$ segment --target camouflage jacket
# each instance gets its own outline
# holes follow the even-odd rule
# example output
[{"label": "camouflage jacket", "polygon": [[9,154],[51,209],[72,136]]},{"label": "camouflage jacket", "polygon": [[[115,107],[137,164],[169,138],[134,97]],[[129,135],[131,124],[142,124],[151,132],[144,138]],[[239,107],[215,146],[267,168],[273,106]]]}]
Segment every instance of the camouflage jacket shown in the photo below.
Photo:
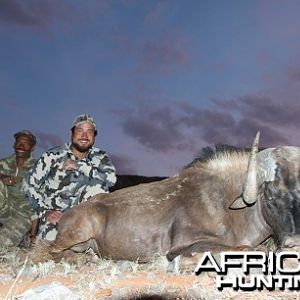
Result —
[{"label": "camouflage jacket", "polygon": [[[37,212],[39,217],[43,217],[46,210],[58,210],[63,211],[76,205],[99,193],[108,192],[109,187],[114,185],[116,181],[115,167],[112,164],[107,154],[103,151],[97,148],[93,147],[85,158],[80,160],[74,156],[70,148],[70,143],[54,148],[43,154],[29,173],[28,178],[25,184],[25,191],[32,208]],[[76,170],[65,170],[64,163],[70,159],[76,161]]]},{"label": "camouflage jacket", "polygon": [[36,161],[33,157],[31,157],[26,161],[22,167],[23,168],[17,169],[16,166],[16,155],[14,154],[6,158],[0,160],[0,174],[6,175],[13,176],[17,178],[17,182],[15,185],[11,186],[7,186],[7,191],[10,198],[11,199],[15,199],[15,201],[20,198],[23,202],[25,200],[25,196],[23,188],[23,180],[27,175],[29,171],[32,167]]}]

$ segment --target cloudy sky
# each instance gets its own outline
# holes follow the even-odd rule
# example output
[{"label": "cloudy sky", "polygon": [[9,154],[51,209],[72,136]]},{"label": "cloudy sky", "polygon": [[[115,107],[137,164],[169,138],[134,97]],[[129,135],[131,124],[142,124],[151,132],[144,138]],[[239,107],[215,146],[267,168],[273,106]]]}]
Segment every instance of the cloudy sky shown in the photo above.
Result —
[{"label": "cloudy sky", "polygon": [[43,151],[70,140],[70,127],[76,115],[87,112],[93,115],[100,130],[95,145],[107,151],[120,174],[161,175],[174,175],[180,168],[189,163],[202,147],[216,143],[227,143],[240,146],[247,146],[251,144],[257,130],[261,130],[261,142],[262,146],[291,145],[300,145],[300,106],[299,102],[300,82],[300,1],[260,0],[184,0],[106,0],[0,0],[0,125],[0,156],[5,157],[12,153],[13,134],[22,129],[29,129],[38,136],[38,145],[34,154],[38,157]]}]

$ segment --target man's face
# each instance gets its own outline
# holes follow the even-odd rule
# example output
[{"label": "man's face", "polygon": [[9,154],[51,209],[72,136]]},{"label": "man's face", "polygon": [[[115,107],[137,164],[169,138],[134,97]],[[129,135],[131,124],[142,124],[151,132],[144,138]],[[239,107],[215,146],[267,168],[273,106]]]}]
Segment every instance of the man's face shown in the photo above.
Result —
[{"label": "man's face", "polygon": [[21,135],[17,137],[14,145],[14,149],[17,156],[24,157],[29,157],[31,153],[34,149],[34,144],[31,138],[26,135]]},{"label": "man's face", "polygon": [[93,145],[95,141],[95,130],[93,126],[89,123],[84,123],[75,127],[72,134],[72,144],[75,149],[80,152],[87,152]]}]

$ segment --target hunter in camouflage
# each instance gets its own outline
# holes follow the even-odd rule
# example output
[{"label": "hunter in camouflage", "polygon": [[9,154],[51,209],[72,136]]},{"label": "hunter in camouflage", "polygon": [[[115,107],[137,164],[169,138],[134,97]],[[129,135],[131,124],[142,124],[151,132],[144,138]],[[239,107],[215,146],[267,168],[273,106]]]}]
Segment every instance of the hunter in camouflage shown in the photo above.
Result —
[{"label": "hunter in camouflage", "polygon": [[32,155],[36,141],[35,136],[26,129],[15,134],[14,154],[7,158],[0,160],[0,245],[14,246],[18,246],[27,232],[31,229],[31,209],[25,196],[25,193],[23,189],[23,181],[24,179],[35,162],[35,160]]},{"label": "hunter in camouflage", "polygon": [[[109,188],[115,184],[116,178],[115,169],[108,156],[104,151],[93,146],[97,132],[96,125],[92,117],[88,115],[80,115],[75,119],[72,129],[71,143],[51,149],[42,155],[30,172],[25,187],[28,200],[40,219],[39,233],[38,238],[41,239],[54,240],[57,232],[56,228],[63,212],[87,200],[91,197],[99,193],[104,193],[108,192]],[[43,191],[41,193],[41,186]]]}]

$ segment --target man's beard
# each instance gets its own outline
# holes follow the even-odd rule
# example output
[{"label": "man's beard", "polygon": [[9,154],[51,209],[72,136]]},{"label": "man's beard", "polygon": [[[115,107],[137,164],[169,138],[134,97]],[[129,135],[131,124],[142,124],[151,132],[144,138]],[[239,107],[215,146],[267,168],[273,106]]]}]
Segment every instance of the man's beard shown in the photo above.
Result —
[{"label": "man's beard", "polygon": [[73,147],[78,151],[82,153],[88,152],[92,147],[92,144],[84,146],[80,146],[79,144],[73,142],[72,144],[72,148]]},{"label": "man's beard", "polygon": [[31,156],[31,152],[29,151],[21,151],[15,150],[16,157],[21,158],[29,158]]}]

